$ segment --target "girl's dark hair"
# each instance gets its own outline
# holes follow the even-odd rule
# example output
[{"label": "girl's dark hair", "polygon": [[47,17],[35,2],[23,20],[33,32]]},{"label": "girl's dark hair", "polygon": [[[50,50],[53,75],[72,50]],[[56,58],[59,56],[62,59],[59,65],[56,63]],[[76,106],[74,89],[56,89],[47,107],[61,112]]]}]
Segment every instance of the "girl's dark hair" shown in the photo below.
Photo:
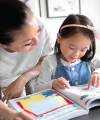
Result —
[{"label": "girl's dark hair", "polygon": [[[85,55],[80,59],[83,61],[89,61],[94,57],[95,53],[96,46],[95,43],[95,38],[94,33],[90,30],[85,28],[79,27],[66,27],[61,30],[62,26],[70,24],[76,24],[88,26],[92,26],[93,28],[93,25],[89,18],[85,17],[87,16],[81,15],[75,14],[77,15],[72,14],[68,16],[64,21],[61,26],[59,30],[59,32],[62,38],[67,38],[75,34],[80,32],[91,40],[91,44]],[[57,51],[60,55],[61,52],[60,49],[60,45],[56,40],[55,47],[55,54]]]},{"label": "girl's dark hair", "polygon": [[26,22],[27,16],[28,18],[27,11],[31,11],[25,4],[25,3],[18,0],[0,0],[0,17],[1,15],[0,20],[0,43],[5,45],[9,45],[10,43],[14,41],[14,40],[13,36],[14,37],[12,32],[19,30],[23,28],[23,26],[27,24]]}]

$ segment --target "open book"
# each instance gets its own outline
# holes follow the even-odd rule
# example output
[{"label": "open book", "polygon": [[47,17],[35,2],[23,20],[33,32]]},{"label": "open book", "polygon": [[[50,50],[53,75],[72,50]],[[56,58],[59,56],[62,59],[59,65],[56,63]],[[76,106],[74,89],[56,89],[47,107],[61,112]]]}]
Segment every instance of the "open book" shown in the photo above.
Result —
[{"label": "open book", "polygon": [[22,97],[14,99],[8,101],[8,106],[15,110],[20,112],[21,111],[25,111],[34,115],[40,120],[66,120],[83,115],[88,114],[90,108],[100,105],[100,87],[98,88],[91,87],[90,91],[87,90],[87,85],[79,85],[81,86],[76,86],[70,87],[70,89],[63,90],[59,89],[53,90],[54,89],[49,90],[45,90],[34,94],[29,95],[25,97]]}]

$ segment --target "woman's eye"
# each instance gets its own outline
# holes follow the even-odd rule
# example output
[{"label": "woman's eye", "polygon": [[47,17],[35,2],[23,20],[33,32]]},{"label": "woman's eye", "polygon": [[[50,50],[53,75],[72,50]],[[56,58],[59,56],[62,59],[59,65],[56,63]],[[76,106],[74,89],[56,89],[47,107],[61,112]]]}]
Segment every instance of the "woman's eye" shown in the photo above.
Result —
[{"label": "woman's eye", "polygon": [[33,43],[28,43],[30,44],[26,44],[25,46],[29,46]]},{"label": "woman's eye", "polygon": [[39,28],[37,32],[40,32],[41,30],[40,25]]}]

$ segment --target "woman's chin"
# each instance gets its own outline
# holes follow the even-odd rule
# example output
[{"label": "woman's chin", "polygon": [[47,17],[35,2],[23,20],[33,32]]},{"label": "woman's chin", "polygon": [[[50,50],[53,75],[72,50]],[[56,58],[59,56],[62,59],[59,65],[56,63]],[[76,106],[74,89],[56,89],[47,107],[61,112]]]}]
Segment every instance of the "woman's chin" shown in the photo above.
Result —
[{"label": "woman's chin", "polygon": [[27,51],[28,52],[29,52],[33,50],[35,46],[34,46]]}]

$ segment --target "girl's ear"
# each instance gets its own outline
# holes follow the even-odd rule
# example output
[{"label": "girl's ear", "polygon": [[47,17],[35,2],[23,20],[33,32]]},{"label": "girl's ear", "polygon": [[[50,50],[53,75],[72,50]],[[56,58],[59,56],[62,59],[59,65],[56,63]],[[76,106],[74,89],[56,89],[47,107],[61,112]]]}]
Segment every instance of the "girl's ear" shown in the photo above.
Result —
[{"label": "girl's ear", "polygon": [[61,36],[60,33],[57,33],[57,41],[60,45],[61,40]]}]

